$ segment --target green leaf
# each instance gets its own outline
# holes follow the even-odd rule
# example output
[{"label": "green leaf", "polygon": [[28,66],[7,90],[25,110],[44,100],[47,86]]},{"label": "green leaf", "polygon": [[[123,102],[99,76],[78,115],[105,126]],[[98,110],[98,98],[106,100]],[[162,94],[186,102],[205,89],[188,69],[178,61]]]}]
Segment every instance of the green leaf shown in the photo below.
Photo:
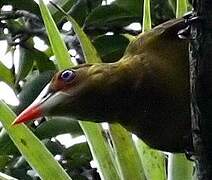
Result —
[{"label": "green leaf", "polygon": [[[82,26],[84,22],[86,17],[92,10],[100,5],[101,5],[102,0],[64,0],[53,0],[52,2],[56,4],[73,17],[77,23],[81,26]],[[50,5],[48,5],[49,10],[51,13],[56,23],[60,21],[64,18],[64,15],[57,9],[56,9]]]},{"label": "green leaf", "polygon": [[143,8],[142,10],[143,4],[143,0],[117,0],[115,1],[111,4],[116,4],[118,6],[134,14],[134,15],[142,17],[142,12]]},{"label": "green leaf", "polygon": [[59,155],[60,154],[64,151],[65,148],[59,141],[55,140],[57,141],[53,141],[50,139],[45,139],[41,142],[43,142],[51,154],[55,156],[55,155]]},{"label": "green leaf", "polygon": [[15,115],[9,108],[6,104],[1,101],[0,102],[0,112],[1,122],[9,135],[18,148],[21,153],[31,166],[35,169],[42,179],[53,179],[56,177],[59,179],[70,179],[70,178],[65,172],[62,167],[58,164],[58,162],[54,160],[54,157],[50,154],[46,148],[33,134],[23,123],[23,125],[15,126],[11,126],[11,124],[14,120],[16,116]]},{"label": "green leaf", "polygon": [[37,74],[32,74],[32,79],[29,79],[24,85],[21,92],[18,95],[19,101],[20,99],[20,104],[15,109],[14,107],[14,111],[18,114],[23,111],[26,107],[30,105],[33,101],[39,94],[41,91],[47,84],[51,79],[53,75],[54,71],[47,71],[43,73]]},{"label": "green leaf", "polygon": [[[54,71],[46,71],[46,72],[38,74],[33,74],[31,79],[28,79],[28,80],[24,85],[21,91],[18,95],[20,102],[19,106],[14,107],[14,111],[18,114],[23,111],[26,107],[30,105],[39,94],[46,85],[51,79]],[[5,154],[17,154],[17,148],[16,148],[6,132],[3,130],[1,130],[0,135],[0,155]],[[37,135],[42,137],[42,125],[41,127],[41,136],[39,133],[39,129]],[[47,136],[51,134],[50,133],[46,133],[46,137],[49,137]],[[47,125],[43,126],[46,127],[46,126]],[[45,128],[44,128],[45,130],[47,129]]]},{"label": "green leaf", "polygon": [[187,6],[187,0],[177,0],[177,3],[176,8],[177,6],[176,11],[176,17],[181,17],[187,12],[188,6],[187,8],[188,4]]},{"label": "green leaf", "polygon": [[32,51],[28,49],[20,47],[20,53],[19,62],[19,66],[16,77],[16,83],[20,82],[19,81],[24,79],[28,74],[32,68],[33,64],[34,54],[32,54]]},{"label": "green leaf", "polygon": [[103,135],[104,131],[101,126],[101,125],[95,123],[89,122],[84,122],[80,121],[80,124],[87,138],[88,143],[94,159],[97,163],[97,165],[100,175],[102,179],[106,179],[111,180],[109,179],[118,180],[120,179],[119,175],[118,170],[115,164],[110,147],[109,147],[106,139]]},{"label": "green leaf", "polygon": [[133,176],[133,180],[138,180],[145,179],[145,176],[143,172],[143,168],[140,160],[138,154],[137,150],[132,139],[132,135],[125,129],[119,124],[113,124],[111,125],[110,126],[110,132],[112,140],[112,143],[114,151],[115,157],[120,173],[120,178],[123,179],[131,179]]},{"label": "green leaf", "polygon": [[42,73],[43,72],[50,70],[56,70],[56,68],[54,64],[45,53],[37,50],[34,50],[33,52],[35,59],[36,64],[39,71],[40,72]]},{"label": "green leaf", "polygon": [[77,2],[68,13],[77,23],[78,24],[81,26],[82,26],[86,18],[91,11],[92,13],[93,8],[94,8],[100,5],[101,4],[101,0],[78,0]]},{"label": "green leaf", "polygon": [[166,180],[166,165],[165,158],[164,154],[156,150],[152,149],[145,144],[139,139],[135,139],[135,144],[142,162],[143,168],[144,166],[144,171],[145,175],[148,180]]},{"label": "green leaf", "polygon": [[82,129],[80,127],[79,123],[75,120],[71,120],[70,118],[60,117],[48,117],[47,120],[49,121],[44,122],[35,129],[34,132],[39,139],[51,138],[61,134],[70,133],[72,137],[83,135]]},{"label": "green leaf", "polygon": [[151,21],[150,6],[150,0],[144,0],[144,4],[143,9],[144,7],[143,14],[143,19],[142,32],[143,32],[147,31],[151,29]]},{"label": "green leaf", "polygon": [[90,13],[88,12],[92,10],[88,8],[88,2],[84,0],[78,0],[69,11],[67,11],[70,16],[74,18],[74,19],[77,23],[78,24],[80,25],[78,26],[83,26],[86,16]]},{"label": "green leaf", "polygon": [[10,85],[13,85],[14,83],[14,77],[11,70],[9,69],[0,61],[0,73],[1,71],[0,76],[0,80],[1,80]]},{"label": "green leaf", "polygon": [[80,168],[84,166],[87,166],[90,162],[92,160],[92,156],[90,152],[89,146],[88,146],[87,142],[82,143],[76,144],[72,146],[65,150],[63,154],[64,158],[65,159],[69,162],[68,163],[71,167],[72,168]]},{"label": "green leaf", "polygon": [[39,10],[38,6],[36,2],[32,0],[29,0],[29,1],[27,4],[25,0],[1,0],[0,3],[0,7],[2,7],[4,5],[8,5],[8,4],[13,6],[14,9],[24,10],[28,11],[32,13],[39,14]]},{"label": "green leaf", "polygon": [[130,12],[114,4],[114,5],[101,6],[93,10],[89,15],[86,20],[85,25],[87,27],[93,26],[98,28],[106,26],[107,27],[117,27],[129,25],[131,23],[136,21],[140,21],[141,20],[137,16]]},{"label": "green leaf", "polygon": [[72,65],[68,51],[64,42],[61,37],[60,33],[49,11],[46,6],[42,0],[39,0],[39,5],[44,22],[48,35],[49,39],[51,46],[58,62],[58,65],[59,69],[64,69],[69,67]]},{"label": "green leaf", "polygon": [[[71,22],[74,30],[80,42],[82,49],[84,57],[86,61],[86,62],[91,63],[100,63],[101,61],[101,60],[96,50],[92,44],[90,40],[74,19],[65,12],[60,8],[61,12],[65,15],[66,15],[67,20]],[[57,8],[59,8],[58,6]]]},{"label": "green leaf", "polygon": [[38,68],[39,72],[42,72],[40,73],[50,70],[55,70],[56,68],[54,64],[45,53],[36,49],[34,49],[32,43],[28,42],[28,44],[27,45],[31,47],[27,48],[20,47],[20,55],[19,66],[18,71],[16,77],[16,83],[25,78],[29,73],[33,66],[34,61],[35,62]]},{"label": "green leaf", "polygon": [[173,12],[176,13],[176,0],[168,0],[168,2]]},{"label": "green leaf", "polygon": [[103,0],[88,0],[88,5],[91,10],[99,6],[101,6]]},{"label": "green leaf", "polygon": [[[40,139],[46,139],[54,137],[61,134],[70,133],[72,137],[83,135],[82,129],[80,127],[79,123],[76,121],[71,121],[70,119],[61,117],[51,117],[53,118],[48,118],[49,121],[44,122],[34,129],[31,129],[36,136]],[[16,147],[9,137],[5,130],[1,130],[0,135],[0,155],[9,155],[13,154],[14,155],[19,154],[19,153]]]},{"label": "green leaf", "polygon": [[[77,1],[78,0],[50,0],[55,3],[59,6],[63,8],[65,11],[69,11],[72,7]],[[64,17],[64,15],[59,12],[61,11],[59,11],[53,7],[52,8],[51,4],[48,4],[48,8],[50,12],[51,13],[53,18],[54,18],[55,22],[57,22],[61,21]]]},{"label": "green leaf", "polygon": [[169,3],[167,2],[169,1],[159,1],[155,0],[152,2],[151,0],[151,12],[154,12],[151,14],[152,20],[152,25],[154,25],[155,26],[160,24],[167,20],[175,18],[175,11],[174,13]]},{"label": "green leaf", "polygon": [[168,160],[168,171],[169,169],[168,178],[170,180],[181,180],[183,179],[188,180],[192,180],[196,179],[196,174],[194,172],[194,162],[187,160],[184,154],[170,154]]},{"label": "green leaf", "polygon": [[116,61],[120,59],[123,55],[128,44],[129,44],[129,40],[125,36],[119,35],[102,35],[104,36],[100,36],[93,40],[93,43],[95,47],[100,55],[101,58],[103,62],[107,62],[107,63]]},{"label": "green leaf", "polygon": [[9,155],[15,155],[20,154],[17,148],[14,144],[13,142],[6,131],[4,130],[6,129],[2,129],[0,132],[0,156]]},{"label": "green leaf", "polygon": [[11,159],[12,158],[8,155],[0,155],[0,171],[3,171],[5,167],[6,165],[7,167],[7,165]]},{"label": "green leaf", "polygon": [[96,50],[93,46],[91,42],[83,31],[79,26],[74,19],[69,16],[68,15],[67,19],[72,22],[73,27],[75,32],[77,32],[76,34],[79,40],[82,47],[83,53],[84,56],[87,62],[92,63],[97,63],[101,62],[101,60]]}]

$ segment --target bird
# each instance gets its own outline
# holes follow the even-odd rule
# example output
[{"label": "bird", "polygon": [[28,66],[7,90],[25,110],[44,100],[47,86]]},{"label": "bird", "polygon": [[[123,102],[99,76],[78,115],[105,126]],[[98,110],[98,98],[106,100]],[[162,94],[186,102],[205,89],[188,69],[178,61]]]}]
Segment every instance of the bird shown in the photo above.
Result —
[{"label": "bird", "polygon": [[111,63],[82,64],[57,72],[35,101],[18,116],[13,123],[13,125],[29,121],[44,116],[58,116],[71,117],[77,120],[88,121],[92,121],[98,123],[106,122],[111,123],[119,123],[130,132],[136,135],[152,148],[163,151],[176,153],[183,152],[188,148],[192,148],[190,106],[189,66],[188,40],[179,38],[178,32],[187,27],[185,20],[181,18],[170,20],[161,24],[146,32],[139,34],[128,46],[123,56],[119,61]]}]

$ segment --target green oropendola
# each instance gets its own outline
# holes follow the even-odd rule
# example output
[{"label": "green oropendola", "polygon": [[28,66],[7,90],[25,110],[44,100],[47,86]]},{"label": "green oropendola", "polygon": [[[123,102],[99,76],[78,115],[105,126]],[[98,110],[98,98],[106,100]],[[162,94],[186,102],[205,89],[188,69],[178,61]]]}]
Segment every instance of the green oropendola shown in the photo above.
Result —
[{"label": "green oropendola", "polygon": [[75,118],[81,120],[92,120],[96,122],[107,122],[112,123],[117,122],[131,132],[135,134],[150,146],[163,151],[176,152],[182,152],[186,147],[191,145],[190,133],[191,129],[190,120],[190,101],[189,84],[188,41],[178,38],[178,31],[186,27],[185,19],[175,19],[166,22],[156,27],[150,31],[140,34],[134,41],[130,43],[124,55],[118,62],[112,63],[87,64],[81,65],[56,73],[49,84],[41,94],[38,99],[18,116],[13,124],[24,122],[43,116],[66,116]]}]

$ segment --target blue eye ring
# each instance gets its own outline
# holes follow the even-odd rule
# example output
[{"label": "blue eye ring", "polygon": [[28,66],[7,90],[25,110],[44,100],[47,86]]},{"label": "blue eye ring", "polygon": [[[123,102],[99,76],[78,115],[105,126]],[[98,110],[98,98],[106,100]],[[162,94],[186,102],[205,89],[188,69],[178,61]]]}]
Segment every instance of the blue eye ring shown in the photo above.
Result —
[{"label": "blue eye ring", "polygon": [[74,71],[70,70],[66,70],[60,74],[62,75],[60,76],[63,81],[68,82],[72,81],[75,77],[76,76]]}]

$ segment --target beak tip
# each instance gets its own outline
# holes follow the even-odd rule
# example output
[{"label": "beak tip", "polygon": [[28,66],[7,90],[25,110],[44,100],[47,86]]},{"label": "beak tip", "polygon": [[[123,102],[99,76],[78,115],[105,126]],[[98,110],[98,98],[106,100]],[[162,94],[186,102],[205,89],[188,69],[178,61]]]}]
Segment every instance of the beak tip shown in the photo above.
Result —
[{"label": "beak tip", "polygon": [[42,116],[42,112],[40,108],[38,107],[40,106],[31,106],[33,107],[29,107],[25,110],[17,117],[16,118],[11,124],[11,126],[14,126],[18,124],[26,122],[31,120]]},{"label": "beak tip", "polygon": [[16,125],[16,121],[15,120],[11,123],[11,127],[12,126]]},{"label": "beak tip", "polygon": [[22,117],[24,116],[20,115],[17,117],[16,118],[11,124],[11,126],[14,126],[21,123],[27,121]]},{"label": "beak tip", "polygon": [[20,123],[18,122],[16,118],[11,124],[11,126],[15,126],[16,125]]}]

